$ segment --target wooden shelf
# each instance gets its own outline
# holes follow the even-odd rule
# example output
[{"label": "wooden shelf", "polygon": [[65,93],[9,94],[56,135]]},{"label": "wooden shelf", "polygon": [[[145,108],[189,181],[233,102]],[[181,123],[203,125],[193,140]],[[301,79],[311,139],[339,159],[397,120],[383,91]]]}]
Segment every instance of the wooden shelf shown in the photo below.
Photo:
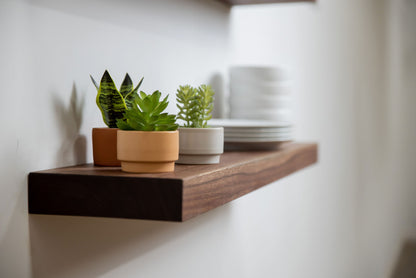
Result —
[{"label": "wooden shelf", "polygon": [[91,164],[78,166],[61,168],[29,173],[28,185],[29,213],[44,214],[109,217],[177,221],[184,221],[222,205],[305,167],[317,162],[317,144],[289,143],[284,145],[276,151],[227,152],[222,155],[220,164],[214,165],[175,165],[175,173],[149,174],[136,174],[124,173],[117,167],[95,167]]},{"label": "wooden shelf", "polygon": [[316,0],[219,0],[222,2],[232,5],[244,5],[263,4],[280,3],[299,2],[316,2]]}]

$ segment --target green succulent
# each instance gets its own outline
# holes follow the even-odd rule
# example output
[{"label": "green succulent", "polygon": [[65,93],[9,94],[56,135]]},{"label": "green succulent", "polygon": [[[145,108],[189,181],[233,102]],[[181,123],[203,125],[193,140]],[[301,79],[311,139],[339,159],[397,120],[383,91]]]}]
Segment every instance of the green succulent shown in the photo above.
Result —
[{"label": "green succulent", "polygon": [[115,84],[107,70],[106,70],[103,75],[101,79],[100,85],[98,85],[94,78],[90,75],[92,81],[97,90],[96,102],[102,114],[103,120],[106,125],[111,128],[117,128],[117,119],[122,119],[127,109],[132,107],[137,96],[137,93],[140,86],[142,84],[143,78],[142,77],[138,84],[134,89],[133,83],[129,75],[126,73],[125,77],[121,85],[120,90],[117,90]]},{"label": "green succulent", "polygon": [[204,128],[208,127],[208,122],[212,117],[212,115],[214,96],[215,93],[209,85],[202,85],[197,88],[193,88],[193,87],[189,85],[179,86],[179,88],[176,95],[177,105],[179,109],[178,118],[184,121],[184,127],[199,128]]},{"label": "green succulent", "polygon": [[172,131],[177,130],[178,126],[176,123],[176,115],[172,115],[167,113],[161,113],[168,107],[168,95],[160,102],[161,94],[158,90],[148,95],[142,91],[135,99],[135,104],[124,113],[124,119],[117,120],[117,126],[122,130],[154,131]]}]

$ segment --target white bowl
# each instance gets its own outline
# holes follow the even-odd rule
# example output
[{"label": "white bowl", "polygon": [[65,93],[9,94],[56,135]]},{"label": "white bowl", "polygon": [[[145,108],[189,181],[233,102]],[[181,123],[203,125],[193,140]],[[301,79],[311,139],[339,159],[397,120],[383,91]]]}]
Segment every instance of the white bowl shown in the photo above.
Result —
[{"label": "white bowl", "polygon": [[288,133],[293,133],[294,130],[292,125],[288,127],[272,128],[259,127],[255,128],[254,127],[246,128],[229,127],[224,129],[224,133],[225,135],[229,134],[233,134],[237,133],[242,134],[262,134],[266,136],[269,134]]},{"label": "white bowl", "polygon": [[277,98],[273,99],[265,98],[264,99],[260,98],[243,98],[230,98],[229,102],[230,110],[255,110],[262,109],[260,110],[267,109],[282,109],[280,108],[291,109],[293,106],[293,102],[291,98]]},{"label": "white bowl", "polygon": [[239,111],[231,110],[230,113],[230,118],[239,119],[246,119],[265,120],[276,121],[289,122],[293,122],[293,114],[291,110],[285,109],[280,109],[282,110],[268,111]]},{"label": "white bowl", "polygon": [[287,109],[278,109],[256,110],[249,110],[251,111],[243,110],[237,110],[235,109],[230,111],[230,113],[232,117],[230,118],[247,119],[260,119],[269,120],[282,121],[286,121],[285,118],[289,118],[292,119],[293,117],[293,113],[291,110]]},{"label": "white bowl", "polygon": [[230,68],[230,80],[236,79],[247,80],[270,81],[289,80],[288,75],[285,70],[276,67],[268,66],[234,66]]},{"label": "white bowl", "polygon": [[288,100],[293,98],[290,94],[285,95],[283,94],[262,94],[261,92],[251,91],[251,94],[231,93],[229,97],[232,101],[238,101],[246,99],[252,100],[273,101],[279,101],[284,100],[282,101]]},{"label": "white bowl", "polygon": [[261,132],[257,133],[235,132],[228,132],[228,130],[225,134],[224,138],[267,138],[284,137],[288,137],[292,136],[293,133],[291,132],[281,132],[273,133],[269,132],[265,133]]},{"label": "white bowl", "polygon": [[265,96],[270,96],[283,95],[287,96],[291,95],[292,91],[292,85],[270,85],[264,84],[252,85],[245,83],[240,83],[236,84],[230,84],[230,96],[256,96],[260,95]]},{"label": "white bowl", "polygon": [[272,130],[287,129],[292,127],[292,124],[288,122],[282,122],[262,120],[242,119],[229,119],[219,118],[215,118],[208,121],[211,126],[221,126],[225,129],[238,129],[247,130],[245,129],[252,130],[250,129]]},{"label": "white bowl", "polygon": [[287,136],[283,137],[267,138],[238,138],[240,137],[235,138],[231,137],[227,138],[225,138],[225,142],[245,142],[249,143],[249,142],[253,143],[258,142],[282,142],[289,141],[293,140],[293,136]]},{"label": "white bowl", "polygon": [[230,79],[230,87],[240,86],[244,86],[258,89],[262,87],[267,88],[288,87],[293,87],[293,83],[291,80],[283,81],[270,81],[256,80],[248,79],[232,78],[234,79]]}]

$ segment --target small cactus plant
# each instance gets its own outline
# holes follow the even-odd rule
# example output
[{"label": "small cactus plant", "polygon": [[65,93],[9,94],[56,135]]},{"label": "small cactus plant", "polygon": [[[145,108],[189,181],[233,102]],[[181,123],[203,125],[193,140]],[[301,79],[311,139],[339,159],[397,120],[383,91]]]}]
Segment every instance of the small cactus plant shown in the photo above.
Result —
[{"label": "small cactus plant", "polygon": [[210,85],[202,85],[197,88],[193,88],[193,87],[189,85],[180,86],[176,93],[177,107],[179,108],[178,119],[184,121],[183,127],[200,128],[204,128],[208,127],[208,121],[212,118],[212,114],[214,97],[214,93],[215,94]]}]

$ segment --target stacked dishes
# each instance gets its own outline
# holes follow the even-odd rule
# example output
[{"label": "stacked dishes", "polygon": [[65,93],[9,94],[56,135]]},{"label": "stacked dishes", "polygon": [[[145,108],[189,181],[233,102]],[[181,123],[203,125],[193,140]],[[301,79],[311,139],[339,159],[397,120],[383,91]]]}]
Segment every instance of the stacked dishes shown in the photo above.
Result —
[{"label": "stacked dishes", "polygon": [[291,88],[291,82],[284,70],[274,67],[237,66],[230,68],[230,118],[239,119],[256,119],[269,120],[281,122],[292,122],[293,118]]},{"label": "stacked dishes", "polygon": [[209,121],[211,126],[220,126],[224,127],[224,136],[225,148],[226,150],[241,149],[273,149],[278,147],[280,143],[293,140],[292,133],[293,126],[288,122],[279,122],[263,120],[250,120],[228,119],[213,119]]}]

